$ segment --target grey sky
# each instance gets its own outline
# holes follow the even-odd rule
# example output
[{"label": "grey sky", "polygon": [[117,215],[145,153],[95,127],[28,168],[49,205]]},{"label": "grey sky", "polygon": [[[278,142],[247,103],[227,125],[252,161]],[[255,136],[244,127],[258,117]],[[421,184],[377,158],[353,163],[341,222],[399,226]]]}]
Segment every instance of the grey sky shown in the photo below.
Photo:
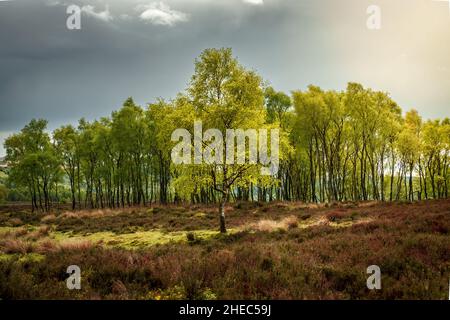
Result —
[{"label": "grey sky", "polygon": [[[232,47],[235,54],[244,65],[257,71],[277,89],[287,91],[306,88],[307,84],[315,84],[328,89],[344,89],[348,81],[355,81],[378,90],[388,91],[404,110],[416,108],[425,119],[450,116],[450,9],[448,3],[429,0],[186,0],[145,1],[93,0],[86,1],[65,0],[13,0],[0,2],[0,144],[12,132],[21,128],[34,117],[48,119],[50,130],[67,123],[76,124],[79,118],[93,119],[108,115],[113,110],[118,109],[129,95],[142,105],[158,97],[171,98],[186,87],[193,70],[193,61],[203,49],[210,47]],[[66,28],[66,9],[69,4],[83,5],[82,30],[72,32]],[[382,12],[382,29],[377,31],[367,30],[367,7],[372,4],[380,5]],[[0,146],[0,157],[5,151]]]}]

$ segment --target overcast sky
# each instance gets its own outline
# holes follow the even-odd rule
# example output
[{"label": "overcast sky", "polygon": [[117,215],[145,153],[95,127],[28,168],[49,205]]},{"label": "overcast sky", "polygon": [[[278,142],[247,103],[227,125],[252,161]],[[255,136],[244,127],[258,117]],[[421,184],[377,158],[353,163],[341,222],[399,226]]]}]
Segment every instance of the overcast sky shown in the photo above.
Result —
[{"label": "overcast sky", "polygon": [[[90,120],[104,116],[119,108],[124,100],[131,95],[141,106],[160,97],[169,99],[185,89],[193,71],[193,62],[203,49],[211,47],[231,47],[241,63],[257,72],[279,90],[289,91],[299,89],[303,90],[311,83],[327,89],[344,90],[348,81],[359,82],[368,87],[389,92],[405,111],[416,107],[424,119],[450,117],[450,6],[448,2],[431,0],[171,0],[160,1],[92,0],[86,1],[66,0],[0,0],[0,144],[12,132],[20,129],[33,118],[46,118],[50,129],[69,123],[76,124],[79,118],[84,117]],[[82,7],[81,30],[67,30],[67,8],[71,3]],[[367,9],[372,3],[381,7],[381,30],[369,30],[366,25]],[[0,146],[0,156],[5,154]]]}]

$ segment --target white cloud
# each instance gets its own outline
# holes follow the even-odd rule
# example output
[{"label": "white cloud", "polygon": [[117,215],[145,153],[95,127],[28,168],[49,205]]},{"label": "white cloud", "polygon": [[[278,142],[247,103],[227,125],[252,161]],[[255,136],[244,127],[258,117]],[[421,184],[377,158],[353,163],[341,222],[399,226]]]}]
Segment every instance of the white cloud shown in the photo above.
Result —
[{"label": "white cloud", "polygon": [[136,10],[142,11],[140,15],[139,14],[140,19],[147,21],[155,25],[160,25],[173,26],[180,22],[184,22],[188,21],[188,14],[179,11],[173,10],[166,4],[162,2],[155,2],[148,5],[142,5],[137,7]]},{"label": "white cloud", "polygon": [[90,16],[103,21],[107,22],[113,20],[113,17],[110,12],[108,6],[105,7],[107,8],[103,11],[96,12],[94,7],[91,5],[86,5],[81,8],[81,11],[85,13]]},{"label": "white cloud", "polygon": [[264,0],[243,0],[243,2],[248,4],[255,5],[262,5],[264,4]]}]

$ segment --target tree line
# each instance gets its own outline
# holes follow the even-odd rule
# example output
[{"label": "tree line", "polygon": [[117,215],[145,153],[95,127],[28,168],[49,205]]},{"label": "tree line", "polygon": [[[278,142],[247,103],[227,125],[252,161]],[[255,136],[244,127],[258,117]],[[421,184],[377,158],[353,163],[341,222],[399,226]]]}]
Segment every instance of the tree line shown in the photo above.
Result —
[{"label": "tree line", "polygon": [[[195,61],[195,71],[186,90],[170,101],[159,99],[143,108],[128,98],[119,110],[112,112],[111,116],[92,121],[80,120],[77,126],[65,125],[50,133],[46,131],[47,121],[34,119],[19,132],[6,139],[5,146],[9,168],[9,184],[18,188],[22,188],[31,201],[33,210],[49,211],[55,203],[70,202],[73,209],[135,206],[153,203],[218,203],[222,216],[226,201],[291,201],[320,202],[372,200],[389,201],[447,198],[449,178],[450,119],[424,121],[414,109],[403,114],[401,109],[387,93],[372,90],[356,83],[349,83],[345,91],[324,90],[316,86],[309,86],[306,91],[280,92],[267,85],[255,71],[245,68],[233,57],[231,49],[206,49]],[[259,173],[259,165],[228,165],[222,164],[174,165],[171,160],[172,141],[171,134],[176,128],[185,128],[192,131],[195,120],[201,120],[204,127],[222,130],[237,128],[278,128],[280,132],[280,168],[276,176],[264,176]]]}]

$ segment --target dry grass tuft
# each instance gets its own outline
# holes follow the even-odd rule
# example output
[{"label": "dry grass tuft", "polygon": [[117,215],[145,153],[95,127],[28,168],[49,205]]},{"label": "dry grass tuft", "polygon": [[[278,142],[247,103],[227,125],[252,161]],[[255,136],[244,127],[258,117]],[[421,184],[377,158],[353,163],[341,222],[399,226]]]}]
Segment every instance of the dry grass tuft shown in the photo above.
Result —
[{"label": "dry grass tuft", "polygon": [[60,245],[61,250],[70,251],[86,251],[91,249],[95,246],[94,245],[91,241],[87,240],[68,240],[61,242]]},{"label": "dry grass tuft", "polygon": [[137,211],[138,209],[137,208],[129,207],[130,208],[110,209],[106,208],[104,209],[86,210],[74,211],[76,212],[71,211],[67,211],[61,214],[58,218],[64,219],[77,218],[81,219],[84,218],[98,218],[112,216],[116,216],[125,213],[132,213]]},{"label": "dry grass tuft", "polygon": [[298,227],[298,218],[294,216],[290,216],[286,218],[281,221],[287,226],[287,229],[294,229]]},{"label": "dry grass tuft", "polygon": [[52,222],[55,221],[56,217],[54,214],[47,214],[49,215],[45,215],[41,220],[41,222],[46,223]]},{"label": "dry grass tuft", "polygon": [[286,230],[293,229],[298,227],[298,221],[297,217],[293,216],[289,216],[279,221],[271,220],[267,219],[261,220],[259,222],[250,225],[250,229],[253,230],[265,232],[271,232],[281,230]]},{"label": "dry grass tuft", "polygon": [[33,251],[33,246],[30,242],[17,239],[7,239],[5,240],[4,240],[0,243],[0,247],[3,252],[7,254],[16,254],[14,253],[24,254],[29,253]]},{"label": "dry grass tuft", "polygon": [[2,238],[5,239],[14,239],[22,236],[28,233],[28,231],[25,227],[21,227],[13,230],[9,230],[3,233],[2,234]]},{"label": "dry grass tuft", "polygon": [[325,214],[328,221],[332,222],[336,222],[341,220],[347,217],[347,214],[343,212],[335,211]]},{"label": "dry grass tuft", "polygon": [[35,240],[33,241],[40,239],[40,238],[48,236],[50,231],[50,227],[46,225],[42,225],[44,226],[41,226],[37,229],[33,231],[26,234],[25,237],[28,240]]},{"label": "dry grass tuft", "polygon": [[23,221],[19,218],[12,218],[8,220],[8,224],[13,227],[15,227],[23,225]]},{"label": "dry grass tuft", "polygon": [[42,254],[51,253],[52,253],[56,252],[60,250],[60,246],[54,241],[47,239],[45,239],[37,244],[35,251]]},{"label": "dry grass tuft", "polygon": [[126,287],[122,281],[118,280],[114,280],[112,284],[112,293],[116,296],[117,296],[121,299],[127,299],[128,297],[128,291]]}]

